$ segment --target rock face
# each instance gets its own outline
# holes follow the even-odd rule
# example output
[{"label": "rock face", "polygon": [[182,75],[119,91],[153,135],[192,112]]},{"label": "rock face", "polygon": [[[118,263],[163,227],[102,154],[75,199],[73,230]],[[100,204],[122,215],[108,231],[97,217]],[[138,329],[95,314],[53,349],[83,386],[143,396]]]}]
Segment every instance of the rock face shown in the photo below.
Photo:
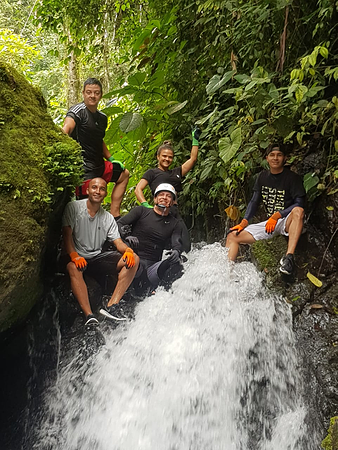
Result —
[{"label": "rock face", "polygon": [[14,70],[0,63],[0,140],[1,144],[0,161],[0,287],[0,333],[19,323],[24,319],[42,292],[41,272],[46,248],[56,247],[55,239],[50,231],[58,225],[64,204],[68,199],[73,187],[77,182],[81,173],[80,149],[77,144],[62,133],[49,116],[42,95]]},{"label": "rock face", "polygon": [[[251,246],[251,257],[261,271],[265,273],[267,286],[281,294],[292,307],[295,333],[300,354],[304,360],[303,368],[306,390],[308,391],[307,400],[312,411],[316,411],[316,416],[309,420],[320,420],[320,429],[325,430],[329,424],[329,418],[336,415],[338,407],[338,383],[337,379],[338,365],[338,299],[337,266],[338,251],[337,246],[337,207],[338,197],[337,193],[330,196],[321,195],[312,205],[312,213],[306,225],[306,231],[301,237],[296,252],[297,275],[293,280],[278,271],[280,257],[285,253],[287,244],[286,238],[280,236],[271,240],[257,242]],[[307,276],[308,271],[322,281],[322,286],[318,287],[311,282]]]}]

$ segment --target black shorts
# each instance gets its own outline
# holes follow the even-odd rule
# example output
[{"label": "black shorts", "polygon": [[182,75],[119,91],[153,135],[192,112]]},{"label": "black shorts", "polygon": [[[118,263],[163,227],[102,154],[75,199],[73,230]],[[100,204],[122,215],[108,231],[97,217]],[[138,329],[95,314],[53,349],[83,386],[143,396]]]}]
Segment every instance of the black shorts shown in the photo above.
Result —
[{"label": "black shorts", "polygon": [[[84,274],[92,277],[98,280],[107,275],[117,275],[117,265],[122,256],[119,252],[115,251],[107,251],[100,254],[90,259],[86,259],[87,265],[84,271]],[[60,271],[67,272],[67,265],[71,260],[69,255],[65,254],[60,257]]]},{"label": "black shorts", "polygon": [[[123,171],[120,165],[116,163],[112,163],[109,161],[105,161],[104,171],[102,175],[97,176],[104,179],[107,183],[112,182],[116,183],[120,176]],[[85,180],[81,186],[76,187],[76,199],[82,199],[88,197],[87,193],[87,189],[91,180],[96,177],[91,177],[93,178]]]}]

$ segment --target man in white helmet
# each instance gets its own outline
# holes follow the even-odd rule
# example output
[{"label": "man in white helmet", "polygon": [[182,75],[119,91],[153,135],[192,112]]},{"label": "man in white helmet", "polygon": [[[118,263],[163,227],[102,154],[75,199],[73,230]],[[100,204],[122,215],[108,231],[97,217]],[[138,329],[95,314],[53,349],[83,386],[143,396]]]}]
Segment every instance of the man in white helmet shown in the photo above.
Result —
[{"label": "man in white helmet", "polygon": [[[176,192],[173,186],[167,183],[162,183],[156,189],[154,195],[154,207],[151,209],[144,206],[137,206],[126,215],[119,220],[118,225],[121,236],[133,248],[140,258],[140,265],[137,273],[135,279],[136,284],[148,285],[152,288],[156,288],[161,281],[166,279],[170,274],[177,274],[182,269],[181,260],[182,243],[181,236],[181,231],[178,219],[173,216],[170,212],[170,208],[173,204],[176,198]],[[169,241],[171,250],[166,254],[167,258],[162,261],[162,253]]]}]

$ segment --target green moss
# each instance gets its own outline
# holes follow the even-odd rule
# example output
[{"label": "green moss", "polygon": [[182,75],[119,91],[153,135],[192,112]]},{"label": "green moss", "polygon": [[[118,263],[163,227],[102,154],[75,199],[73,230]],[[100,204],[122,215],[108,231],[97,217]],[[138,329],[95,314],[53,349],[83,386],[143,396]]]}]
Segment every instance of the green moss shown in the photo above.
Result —
[{"label": "green moss", "polygon": [[330,419],[330,425],[328,430],[328,434],[324,440],[322,441],[321,446],[324,450],[338,450],[338,416],[336,416]]},{"label": "green moss", "polygon": [[287,243],[284,237],[279,236],[272,239],[267,240],[263,240],[255,242],[251,247],[251,252],[254,259],[259,269],[259,270],[267,272],[274,271],[278,268],[281,257],[286,253]]},{"label": "green moss", "polygon": [[63,208],[59,204],[61,197],[63,204],[68,198],[63,194],[66,188],[70,193],[78,182],[82,172],[81,150],[77,143],[64,134],[53,122],[47,111],[42,94],[13,69],[0,62],[0,140],[1,144],[0,161],[0,251],[2,256],[0,262],[0,332],[24,319],[26,315],[41,293],[42,284],[40,278],[43,254],[46,246],[55,245],[51,242],[46,242],[51,214],[54,220],[59,220],[53,213],[56,209],[60,217]]}]

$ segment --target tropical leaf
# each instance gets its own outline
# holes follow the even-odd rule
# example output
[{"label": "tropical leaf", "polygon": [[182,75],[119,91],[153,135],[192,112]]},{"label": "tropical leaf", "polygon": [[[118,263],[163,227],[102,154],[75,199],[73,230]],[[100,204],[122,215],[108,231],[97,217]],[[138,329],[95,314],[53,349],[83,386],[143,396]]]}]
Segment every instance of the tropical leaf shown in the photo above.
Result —
[{"label": "tropical leaf", "polygon": [[234,70],[224,74],[222,78],[218,75],[214,75],[210,80],[206,88],[206,91],[208,95],[212,94],[218,90],[230,80],[235,73],[235,71]]},{"label": "tropical leaf", "polygon": [[241,129],[242,128],[238,127],[231,133],[230,137],[225,137],[220,139],[218,143],[219,149],[219,154],[225,163],[228,163],[231,159],[237,152],[239,149],[241,145],[242,140],[241,135]]},{"label": "tropical leaf", "polygon": [[138,113],[126,112],[120,121],[119,126],[122,131],[126,133],[127,133],[136,129],[141,125],[143,121],[143,117]]},{"label": "tropical leaf", "polygon": [[165,113],[168,113],[166,114],[171,115],[177,112],[185,107],[188,101],[187,100],[181,103],[178,103],[175,105],[165,110]]},{"label": "tropical leaf", "polygon": [[146,77],[146,73],[144,72],[138,72],[128,77],[128,84],[133,86],[137,86],[140,87],[144,81]]},{"label": "tropical leaf", "polygon": [[229,207],[225,209],[225,211],[227,215],[231,220],[236,221],[240,217],[240,213],[238,208],[232,205],[229,206]]}]

